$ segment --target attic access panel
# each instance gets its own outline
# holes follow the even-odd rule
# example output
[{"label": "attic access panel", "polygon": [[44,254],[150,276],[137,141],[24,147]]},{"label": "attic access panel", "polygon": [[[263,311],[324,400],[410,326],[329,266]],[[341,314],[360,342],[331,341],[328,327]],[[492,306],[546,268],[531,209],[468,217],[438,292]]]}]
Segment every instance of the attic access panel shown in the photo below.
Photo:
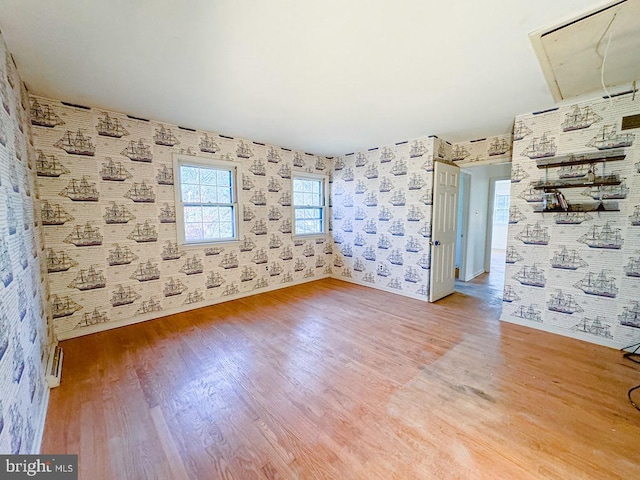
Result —
[{"label": "attic access panel", "polygon": [[591,93],[602,91],[601,76],[601,68],[610,33],[611,37],[606,57],[604,72],[604,80],[608,89],[640,79],[640,0],[621,0],[552,27],[540,30],[529,35],[555,102]]}]

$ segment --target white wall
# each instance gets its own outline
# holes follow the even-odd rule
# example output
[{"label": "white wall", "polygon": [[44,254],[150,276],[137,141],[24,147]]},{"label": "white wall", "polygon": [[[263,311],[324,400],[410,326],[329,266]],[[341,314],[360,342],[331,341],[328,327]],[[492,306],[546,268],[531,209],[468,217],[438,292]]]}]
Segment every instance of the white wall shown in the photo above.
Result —
[{"label": "white wall", "polygon": [[468,281],[485,272],[485,253],[487,245],[487,226],[489,211],[490,180],[494,178],[509,177],[511,164],[501,164],[499,165],[489,165],[466,168],[464,172],[470,174],[470,186],[469,209],[466,213],[467,217],[467,241],[463,246],[466,256],[466,262],[460,272],[460,279]]}]

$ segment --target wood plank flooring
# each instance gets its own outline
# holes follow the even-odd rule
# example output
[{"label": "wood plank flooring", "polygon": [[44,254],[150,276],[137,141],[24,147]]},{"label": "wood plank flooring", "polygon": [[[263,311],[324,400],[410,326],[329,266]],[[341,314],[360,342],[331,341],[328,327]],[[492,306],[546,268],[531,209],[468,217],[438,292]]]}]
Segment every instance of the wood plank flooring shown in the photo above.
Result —
[{"label": "wood plank flooring", "polygon": [[182,314],[63,342],[65,356],[61,387],[52,390],[42,453],[79,453],[80,479],[520,479],[599,479],[640,478],[640,414],[626,399],[627,388],[640,383],[640,366],[622,358],[618,351],[497,321],[500,306],[498,294],[473,281],[435,305],[335,280],[328,279],[250,297]]}]

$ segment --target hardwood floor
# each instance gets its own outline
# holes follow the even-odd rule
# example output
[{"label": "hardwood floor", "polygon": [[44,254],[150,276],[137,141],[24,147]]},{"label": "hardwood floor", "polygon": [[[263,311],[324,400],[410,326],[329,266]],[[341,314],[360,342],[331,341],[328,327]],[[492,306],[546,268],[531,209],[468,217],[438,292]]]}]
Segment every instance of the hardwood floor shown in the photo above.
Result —
[{"label": "hardwood floor", "polygon": [[497,321],[500,305],[494,302],[481,278],[434,305],[331,279],[322,280],[64,342],[64,367],[61,387],[52,390],[42,453],[79,453],[80,479],[249,479],[253,478],[350,479],[599,479],[639,478],[640,413],[626,399],[627,388],[640,382],[640,368],[614,350]]}]

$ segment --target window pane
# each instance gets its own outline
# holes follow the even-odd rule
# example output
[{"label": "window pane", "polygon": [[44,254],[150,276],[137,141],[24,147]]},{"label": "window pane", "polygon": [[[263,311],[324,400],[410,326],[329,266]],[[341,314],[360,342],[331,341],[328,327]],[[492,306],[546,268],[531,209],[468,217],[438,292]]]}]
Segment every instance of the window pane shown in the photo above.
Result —
[{"label": "window pane", "polygon": [[198,206],[197,207],[191,206],[185,206],[184,209],[184,216],[185,222],[189,223],[202,222],[202,208]]},{"label": "window pane", "polygon": [[234,231],[233,224],[230,222],[221,222],[220,225],[220,238],[224,238],[226,239],[233,238],[234,236]]},{"label": "window pane", "polygon": [[187,203],[194,203],[200,201],[200,187],[197,185],[183,184],[181,185],[182,195],[182,202]]},{"label": "window pane", "polygon": [[219,223],[206,223],[203,225],[204,237],[205,239],[209,239],[214,240],[220,238],[220,227]]},{"label": "window pane", "polygon": [[187,242],[202,241],[203,239],[203,227],[201,223],[185,223],[185,239]]},{"label": "window pane", "polygon": [[211,169],[206,169],[202,168],[204,169],[200,169],[200,183],[204,185],[216,185],[217,173],[219,171]]},{"label": "window pane", "polygon": [[180,167],[181,182],[183,183],[195,184],[199,183],[199,168],[195,167],[185,166],[184,165]]},{"label": "window pane", "polygon": [[202,209],[202,221],[206,224],[215,222],[215,223],[219,222],[219,211],[217,206],[203,206]]},{"label": "window pane", "polygon": [[232,222],[233,220],[233,208],[231,207],[219,207],[219,211],[220,219],[221,222]]},{"label": "window pane", "polygon": [[217,194],[217,190],[215,186],[204,185],[200,187],[201,195],[201,203],[218,203]]},{"label": "window pane", "polygon": [[220,186],[229,186],[229,188],[232,184],[232,175],[231,171],[225,171],[219,170],[217,173],[217,185]]},{"label": "window pane", "polygon": [[217,199],[218,203],[232,203],[232,189],[228,187],[218,187],[217,190]]}]

